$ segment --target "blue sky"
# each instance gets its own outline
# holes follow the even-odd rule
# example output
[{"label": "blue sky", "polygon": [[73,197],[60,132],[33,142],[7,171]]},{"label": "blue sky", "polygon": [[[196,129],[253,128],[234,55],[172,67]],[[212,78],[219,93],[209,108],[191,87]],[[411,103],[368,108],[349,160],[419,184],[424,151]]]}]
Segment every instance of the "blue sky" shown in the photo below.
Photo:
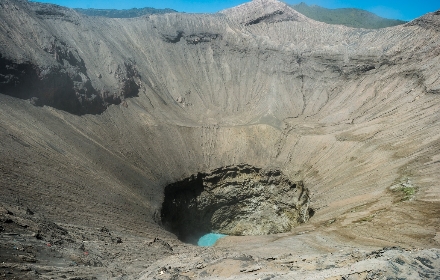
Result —
[{"label": "blue sky", "polygon": [[[73,8],[123,9],[149,7],[160,8],[171,8],[181,12],[194,13],[209,13],[232,7],[247,2],[242,0],[160,0],[128,0],[124,1],[118,0],[41,0],[40,2],[52,3]],[[358,8],[370,11],[383,17],[406,20],[411,20],[429,12],[432,12],[440,9],[440,0],[421,0],[417,1],[399,0],[390,0],[386,1],[372,0],[302,0],[309,5],[317,5],[328,8]],[[284,0],[290,4],[295,4],[301,2],[301,0]]]}]

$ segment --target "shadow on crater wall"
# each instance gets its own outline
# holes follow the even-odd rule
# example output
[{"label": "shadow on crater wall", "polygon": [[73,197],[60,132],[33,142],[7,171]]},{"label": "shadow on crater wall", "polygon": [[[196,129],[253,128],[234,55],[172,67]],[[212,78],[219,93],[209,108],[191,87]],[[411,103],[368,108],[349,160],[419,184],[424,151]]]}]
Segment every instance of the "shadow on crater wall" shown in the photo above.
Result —
[{"label": "shadow on crater wall", "polygon": [[165,189],[165,196],[161,213],[161,219],[164,227],[174,233],[184,242],[196,243],[200,236],[210,232],[220,233],[230,235],[262,235],[279,233],[289,231],[298,224],[306,222],[313,211],[309,207],[309,191],[304,186],[302,182],[292,182],[288,179],[278,170],[265,170],[247,165],[238,165],[219,168],[207,173],[198,173],[178,182],[168,185]]}]

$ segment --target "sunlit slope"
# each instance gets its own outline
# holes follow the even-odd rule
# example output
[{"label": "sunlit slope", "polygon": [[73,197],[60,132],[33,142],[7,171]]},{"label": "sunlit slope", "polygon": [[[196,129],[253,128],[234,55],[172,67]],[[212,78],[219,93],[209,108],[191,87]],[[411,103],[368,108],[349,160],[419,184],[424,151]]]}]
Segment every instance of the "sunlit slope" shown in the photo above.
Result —
[{"label": "sunlit slope", "polygon": [[[17,198],[59,221],[94,224],[106,223],[160,230],[156,223],[165,185],[194,173],[232,164],[246,163],[254,166],[279,168],[293,180],[303,180],[312,193],[312,206],[317,210],[313,220],[318,223],[346,213],[350,208],[381,199],[387,209],[400,209],[402,204],[395,204],[389,187],[410,180],[416,191],[414,195],[414,213],[421,213],[422,219],[408,222],[414,224],[414,232],[409,229],[401,238],[395,231],[382,238],[432,244],[437,228],[418,207],[424,200],[439,204],[440,133],[439,108],[439,15],[433,14],[407,25],[373,31],[325,24],[308,19],[282,3],[275,1],[254,1],[214,15],[169,14],[130,19],[89,18],[67,9],[49,6],[52,13],[38,13],[42,6],[26,2],[1,0],[0,52],[9,65],[30,64],[51,81],[61,76],[67,81],[62,87],[73,91],[68,100],[76,101],[76,92],[92,93],[104,100],[109,96],[119,96],[120,102],[104,104],[99,114],[82,113],[74,114],[49,106],[37,107],[18,97],[10,87],[4,87],[0,96],[1,182],[0,194],[4,201],[13,201]],[[139,91],[133,95],[125,95],[127,81],[135,83]],[[25,84],[22,89],[27,100],[39,89]],[[421,228],[429,232],[421,242],[413,233]],[[26,76],[17,76],[17,85],[26,81]],[[395,224],[400,224],[405,218],[396,214]],[[42,90],[38,98],[51,101]],[[63,56],[49,49],[54,44]],[[87,100],[77,106],[87,106]]]}]

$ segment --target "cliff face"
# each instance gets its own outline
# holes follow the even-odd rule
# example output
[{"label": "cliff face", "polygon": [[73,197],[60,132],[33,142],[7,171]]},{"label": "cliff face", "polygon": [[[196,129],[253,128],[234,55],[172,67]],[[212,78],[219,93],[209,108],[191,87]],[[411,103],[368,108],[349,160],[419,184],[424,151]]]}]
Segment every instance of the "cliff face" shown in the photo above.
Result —
[{"label": "cliff face", "polygon": [[[81,52],[88,50],[78,46],[78,41],[87,40],[84,36],[87,31],[82,28],[81,17],[72,10],[58,6],[46,5],[24,1],[2,1],[0,4],[2,8],[1,13],[4,26],[1,39],[4,44],[1,51],[1,92],[12,96],[30,100],[37,105],[46,105],[75,114],[93,114],[102,113],[109,104],[120,104],[125,97],[137,96],[139,88],[139,75],[133,62],[128,59],[115,63],[113,68],[108,70],[111,81],[111,85],[105,87],[98,80],[102,78],[101,73],[91,72],[93,67],[89,65],[90,61],[85,62],[89,56]],[[72,38],[68,30],[72,28],[76,30],[77,38]],[[87,45],[87,41],[81,41],[82,45]],[[96,56],[93,60],[100,60]]]},{"label": "cliff face", "polygon": [[[309,205],[315,213],[308,223],[278,237],[230,238],[221,252],[238,250],[261,260],[263,255],[282,256],[289,265],[288,254],[301,250],[319,255],[354,247],[372,251],[381,246],[439,247],[440,161],[440,91],[439,12],[434,12],[402,26],[376,30],[357,29],[320,23],[307,18],[280,2],[272,0],[257,0],[211,15],[177,13],[122,19],[86,17],[64,7],[19,1],[0,0],[0,194],[2,227],[34,232],[40,239],[32,239],[47,250],[46,242],[57,242],[61,255],[84,266],[72,267],[77,275],[92,275],[87,265],[94,265],[101,277],[142,271],[147,261],[152,275],[178,258],[182,259],[182,267],[197,275],[216,270],[216,259],[204,258],[209,252],[183,244],[162,227],[160,216],[166,186],[197,174],[243,164],[262,170],[278,170],[292,182],[303,182],[310,195]],[[256,261],[233,254],[221,264]],[[137,246],[147,238],[149,250],[147,254]],[[198,262],[210,262],[212,270],[200,270]],[[276,275],[283,275],[272,262],[264,259]],[[186,254],[193,251],[201,256],[188,258]],[[139,260],[131,267],[132,257],[134,252]],[[130,241],[121,243],[114,232]],[[48,257],[50,265],[57,267],[57,261]],[[94,252],[93,262],[84,252]],[[347,254],[348,262],[360,260]],[[256,244],[266,244],[260,252]],[[376,253],[386,262],[386,254]],[[239,171],[234,182],[241,182]],[[50,277],[60,277],[59,270]]]},{"label": "cliff face", "polygon": [[278,119],[304,114],[315,115],[324,106],[330,94],[328,90],[368,77],[403,73],[409,69],[424,79],[426,69],[421,66],[413,67],[415,57],[428,61],[428,54],[437,48],[426,36],[432,37],[428,30],[422,32],[414,26],[432,26],[430,30],[435,31],[435,24],[426,24],[439,16],[429,15],[406,26],[374,31],[327,25],[308,19],[284,4],[276,1],[254,1],[214,15],[199,15],[177,14],[155,15],[132,19],[113,19],[86,17],[66,8],[35,3],[2,1],[3,31],[1,35],[2,75],[1,91],[5,94],[27,99],[37,97],[40,103],[76,114],[102,113],[108,105],[121,103],[125,98],[136,96],[142,91],[154,102],[169,102],[173,110],[185,104],[195,107],[184,115],[193,118],[195,108],[198,114],[208,110],[223,117],[239,113],[247,115],[247,122],[269,110],[276,112]]}]

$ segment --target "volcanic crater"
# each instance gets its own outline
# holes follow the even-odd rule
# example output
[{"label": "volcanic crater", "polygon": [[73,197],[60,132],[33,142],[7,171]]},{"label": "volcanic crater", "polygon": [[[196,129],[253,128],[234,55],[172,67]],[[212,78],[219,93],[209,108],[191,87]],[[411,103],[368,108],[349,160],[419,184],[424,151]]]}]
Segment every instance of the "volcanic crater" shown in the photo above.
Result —
[{"label": "volcanic crater", "polygon": [[202,236],[208,233],[213,232],[229,235],[260,235],[281,233],[289,231],[298,224],[308,221],[310,212],[314,211],[308,207],[310,202],[308,191],[301,182],[294,183],[281,174],[280,170],[272,170],[262,171],[261,169],[245,165],[222,167],[205,174],[197,174],[178,182],[165,186],[165,196],[161,211],[161,220],[164,226],[174,232],[181,240],[194,243]]},{"label": "volcanic crater", "polygon": [[[64,7],[21,0],[0,0],[0,277],[21,279],[259,279],[391,279],[416,277],[437,280],[440,267],[440,53],[440,13],[434,12],[403,25],[376,30],[330,25],[309,19],[285,4],[275,0],[257,0],[214,14],[169,13],[129,18],[110,18],[86,16]],[[204,248],[193,245],[198,237],[209,232],[229,234],[213,247]]]}]

